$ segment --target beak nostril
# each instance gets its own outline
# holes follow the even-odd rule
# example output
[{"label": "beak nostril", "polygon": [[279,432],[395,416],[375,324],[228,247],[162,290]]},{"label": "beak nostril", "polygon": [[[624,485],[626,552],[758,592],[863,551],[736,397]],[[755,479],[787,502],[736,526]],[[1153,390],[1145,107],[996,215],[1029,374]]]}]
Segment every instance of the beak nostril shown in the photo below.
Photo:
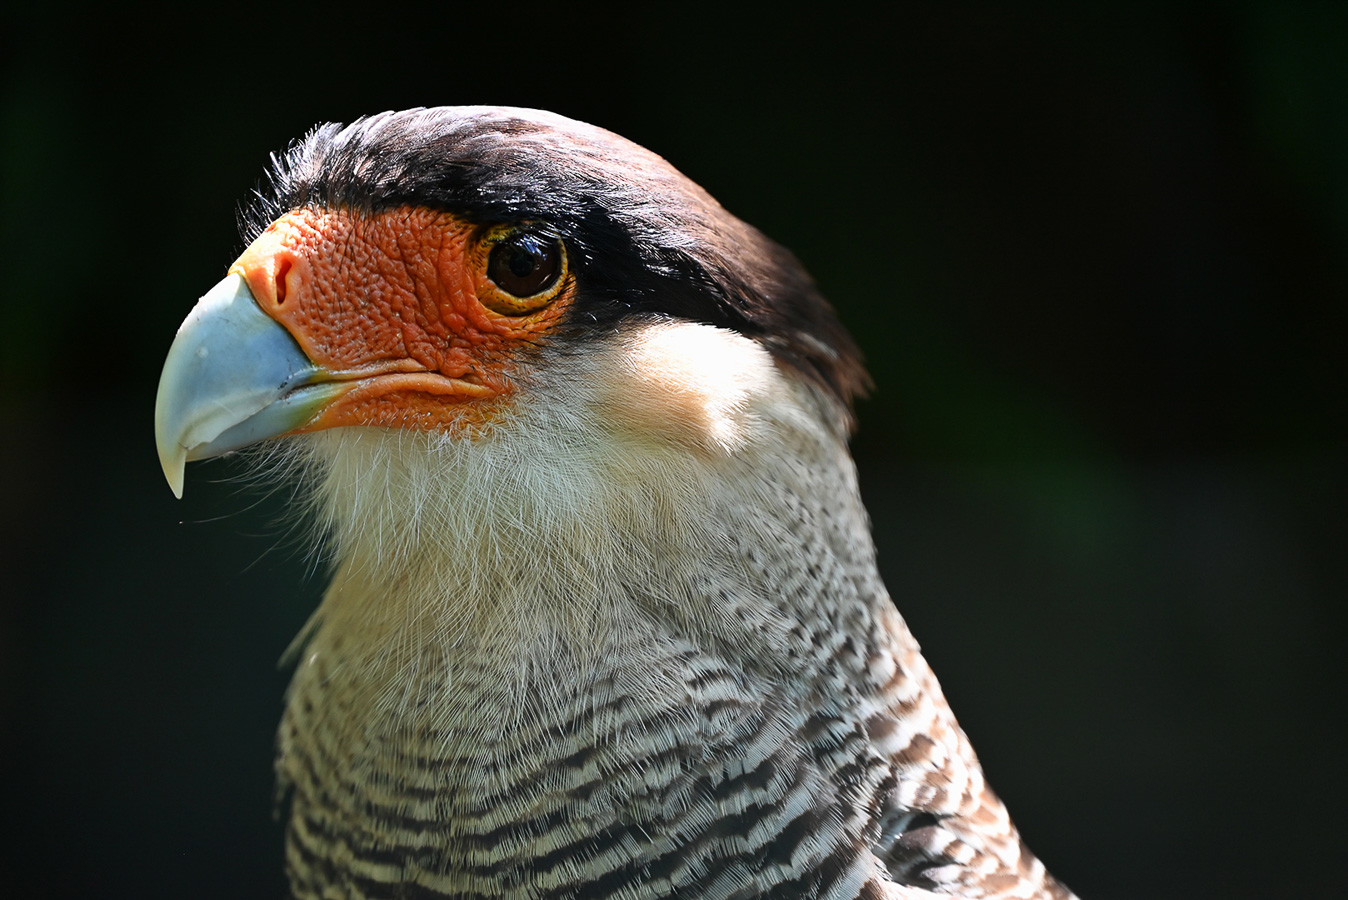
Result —
[{"label": "beak nostril", "polygon": [[279,261],[274,274],[274,282],[275,302],[278,307],[285,304],[287,296],[287,277],[291,267],[291,262],[287,259],[283,259]]}]

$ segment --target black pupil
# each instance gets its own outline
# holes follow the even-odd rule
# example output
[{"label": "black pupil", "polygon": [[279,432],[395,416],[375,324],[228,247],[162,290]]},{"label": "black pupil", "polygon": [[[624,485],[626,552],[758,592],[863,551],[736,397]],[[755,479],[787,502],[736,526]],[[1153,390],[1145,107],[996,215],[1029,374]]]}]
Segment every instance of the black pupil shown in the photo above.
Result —
[{"label": "black pupil", "polygon": [[553,285],[560,274],[560,250],[555,239],[533,234],[524,233],[515,235],[496,244],[491,250],[488,266],[488,275],[500,288],[517,297],[525,298],[540,293]]}]

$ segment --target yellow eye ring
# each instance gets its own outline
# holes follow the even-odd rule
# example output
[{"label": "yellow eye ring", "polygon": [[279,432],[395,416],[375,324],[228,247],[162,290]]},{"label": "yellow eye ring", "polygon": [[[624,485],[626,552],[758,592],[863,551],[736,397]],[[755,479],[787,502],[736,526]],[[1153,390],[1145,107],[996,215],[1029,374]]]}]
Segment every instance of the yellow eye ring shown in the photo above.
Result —
[{"label": "yellow eye ring", "polygon": [[541,230],[517,226],[496,226],[484,237],[486,289],[480,299],[489,309],[507,316],[520,316],[536,311],[551,302],[564,287],[569,273],[569,262],[565,245],[558,237]]}]

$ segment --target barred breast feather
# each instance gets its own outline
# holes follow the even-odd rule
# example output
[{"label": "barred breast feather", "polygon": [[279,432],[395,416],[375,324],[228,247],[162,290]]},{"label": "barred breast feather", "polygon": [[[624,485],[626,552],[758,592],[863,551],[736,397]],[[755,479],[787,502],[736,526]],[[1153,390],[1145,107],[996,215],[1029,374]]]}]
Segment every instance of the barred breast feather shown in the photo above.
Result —
[{"label": "barred breast feather", "polygon": [[[806,382],[790,378],[756,343],[722,329],[692,323],[628,323],[607,348],[587,356],[542,352],[511,420],[468,441],[427,433],[338,428],[293,440],[291,453],[316,482],[314,509],[340,564],[301,650],[281,732],[278,767],[291,804],[287,858],[293,889],[301,898],[735,898],[1070,897],[1022,843],[882,584],[836,402]],[[725,361],[715,379],[693,377],[708,357]]]}]

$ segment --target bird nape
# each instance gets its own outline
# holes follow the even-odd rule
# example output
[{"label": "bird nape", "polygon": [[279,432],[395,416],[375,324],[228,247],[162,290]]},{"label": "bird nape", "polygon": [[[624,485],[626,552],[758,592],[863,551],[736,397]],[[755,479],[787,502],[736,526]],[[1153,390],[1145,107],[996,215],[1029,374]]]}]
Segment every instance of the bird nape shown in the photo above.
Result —
[{"label": "bird nape", "polygon": [[279,736],[278,774],[289,797],[286,867],[297,898],[528,897],[866,898],[1071,896],[1023,844],[881,581],[847,443],[852,397],[868,383],[855,346],[797,261],[652,153],[604,130],[535,110],[475,107],[412,110],[317,128],[278,158],[244,221],[249,247],[187,317],[168,354],[157,397],[156,438],[167,480],[180,497],[185,463],[267,441],[257,459],[301,478],[306,506],[335,563],[332,583],[306,631]]}]

